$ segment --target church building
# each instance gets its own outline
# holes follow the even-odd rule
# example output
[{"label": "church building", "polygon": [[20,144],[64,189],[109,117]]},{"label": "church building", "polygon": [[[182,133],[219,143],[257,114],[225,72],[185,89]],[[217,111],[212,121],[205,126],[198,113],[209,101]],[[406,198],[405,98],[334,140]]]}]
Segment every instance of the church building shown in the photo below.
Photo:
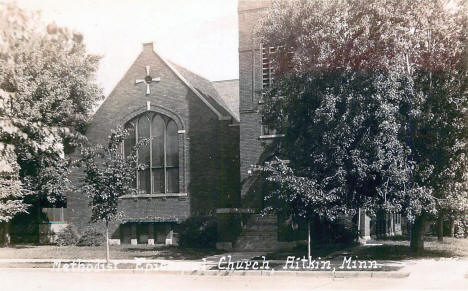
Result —
[{"label": "church building", "polygon": [[[114,243],[150,244],[171,241],[173,232],[181,222],[192,216],[215,216],[217,221],[217,248],[229,250],[268,250],[294,246],[295,242],[305,238],[290,231],[293,226],[290,219],[273,215],[258,215],[264,206],[265,182],[252,170],[272,156],[267,145],[284,136],[263,126],[260,112],[263,101],[262,91],[273,83],[273,75],[269,55],[275,53],[275,49],[259,42],[256,33],[263,15],[271,4],[270,0],[238,0],[239,42],[239,80],[229,80],[212,82],[158,55],[152,43],[145,43],[140,54],[95,114],[85,134],[92,144],[105,144],[111,130],[121,125],[131,133],[122,145],[122,154],[127,153],[140,139],[150,139],[149,144],[139,149],[138,156],[139,162],[148,165],[147,169],[135,173],[137,194],[121,196],[119,207],[123,214],[121,221],[112,225],[112,238]],[[81,232],[89,225],[91,215],[88,198],[78,190],[67,194],[67,208],[59,213],[53,209],[47,209],[49,220],[47,227],[70,224]],[[397,214],[381,214],[375,219],[371,219],[361,210],[354,221],[363,240],[376,236],[402,234],[401,217]],[[77,169],[72,175],[73,182],[77,185],[83,174]]]},{"label": "church building", "polygon": [[[122,146],[122,152],[127,153],[140,139],[149,139],[150,143],[138,150],[139,163],[149,166],[136,174],[137,195],[125,195],[120,198],[119,207],[123,216],[122,221],[113,227],[112,234],[115,243],[145,243],[164,242],[175,225],[194,215],[213,215],[217,208],[230,207],[238,203],[239,183],[239,124],[236,92],[238,87],[237,80],[212,82],[176,64],[164,59],[154,51],[153,43],[145,43],[140,54],[95,114],[85,134],[92,144],[105,144],[111,130],[121,126],[131,132]],[[67,222],[81,231],[90,223],[90,213],[88,198],[82,193],[77,191],[67,194]],[[77,182],[82,174],[78,169],[71,178]]]}]

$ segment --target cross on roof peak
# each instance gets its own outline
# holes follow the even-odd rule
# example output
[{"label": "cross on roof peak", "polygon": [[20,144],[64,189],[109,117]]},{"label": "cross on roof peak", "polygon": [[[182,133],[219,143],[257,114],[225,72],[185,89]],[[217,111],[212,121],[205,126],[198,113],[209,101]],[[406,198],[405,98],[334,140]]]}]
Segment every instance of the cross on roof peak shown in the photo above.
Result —
[{"label": "cross on roof peak", "polygon": [[135,80],[135,84],[143,83],[143,82],[145,83],[147,88],[146,91],[146,95],[149,95],[150,93],[150,87],[149,85],[153,82],[160,82],[160,77],[154,78],[150,75],[150,66],[146,66],[146,75],[144,79],[137,79]]}]

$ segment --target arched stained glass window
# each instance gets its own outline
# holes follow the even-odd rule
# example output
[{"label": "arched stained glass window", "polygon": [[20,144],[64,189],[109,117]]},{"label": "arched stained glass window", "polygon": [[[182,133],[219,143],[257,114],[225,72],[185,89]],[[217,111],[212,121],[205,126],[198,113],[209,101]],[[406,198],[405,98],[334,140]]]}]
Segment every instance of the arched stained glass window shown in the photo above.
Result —
[{"label": "arched stained glass window", "polygon": [[137,188],[139,194],[144,194],[179,193],[179,150],[178,131],[177,124],[171,119],[164,115],[147,112],[136,117],[125,125],[126,130],[130,133],[124,142],[124,152],[126,155],[130,153],[137,140],[149,140],[146,144],[141,146],[138,150],[138,162],[146,166],[144,170],[139,171],[137,177]]}]

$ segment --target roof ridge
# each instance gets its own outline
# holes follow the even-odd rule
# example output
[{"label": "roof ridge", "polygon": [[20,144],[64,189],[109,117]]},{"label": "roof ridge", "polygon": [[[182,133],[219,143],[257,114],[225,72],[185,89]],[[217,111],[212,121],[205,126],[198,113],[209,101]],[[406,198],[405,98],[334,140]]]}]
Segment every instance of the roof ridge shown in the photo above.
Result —
[{"label": "roof ridge", "polygon": [[186,70],[186,69],[178,65],[171,62],[160,55],[153,49],[153,53],[159,58],[160,58],[165,65],[171,70],[172,70],[175,75],[192,91],[218,116],[218,119],[222,120],[226,117],[214,107],[209,103],[211,102],[207,101],[205,97],[195,89],[192,85],[174,66],[180,67]]},{"label": "roof ridge", "polygon": [[193,70],[188,69],[185,67],[169,59],[165,59],[169,62],[173,65],[174,65],[186,70],[191,73],[209,82],[215,82],[213,81],[212,81],[205,77],[199,74],[192,71]]}]

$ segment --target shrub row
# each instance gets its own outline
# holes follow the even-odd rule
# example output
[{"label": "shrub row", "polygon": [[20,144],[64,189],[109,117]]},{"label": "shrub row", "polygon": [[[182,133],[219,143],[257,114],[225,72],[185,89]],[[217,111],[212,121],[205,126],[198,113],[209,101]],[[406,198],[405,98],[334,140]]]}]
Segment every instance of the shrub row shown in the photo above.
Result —
[{"label": "shrub row", "polygon": [[57,234],[56,243],[59,246],[68,246],[72,245],[81,246],[102,246],[105,242],[105,238],[104,234],[92,228],[86,229],[80,237],[75,231],[74,231],[70,225],[69,225]]},{"label": "shrub row", "polygon": [[184,248],[197,248],[201,249],[214,248],[216,247],[217,231],[217,225],[216,221],[214,217],[202,217],[198,216],[196,217],[191,217],[186,220],[179,225],[179,230],[180,236],[179,245]]}]

